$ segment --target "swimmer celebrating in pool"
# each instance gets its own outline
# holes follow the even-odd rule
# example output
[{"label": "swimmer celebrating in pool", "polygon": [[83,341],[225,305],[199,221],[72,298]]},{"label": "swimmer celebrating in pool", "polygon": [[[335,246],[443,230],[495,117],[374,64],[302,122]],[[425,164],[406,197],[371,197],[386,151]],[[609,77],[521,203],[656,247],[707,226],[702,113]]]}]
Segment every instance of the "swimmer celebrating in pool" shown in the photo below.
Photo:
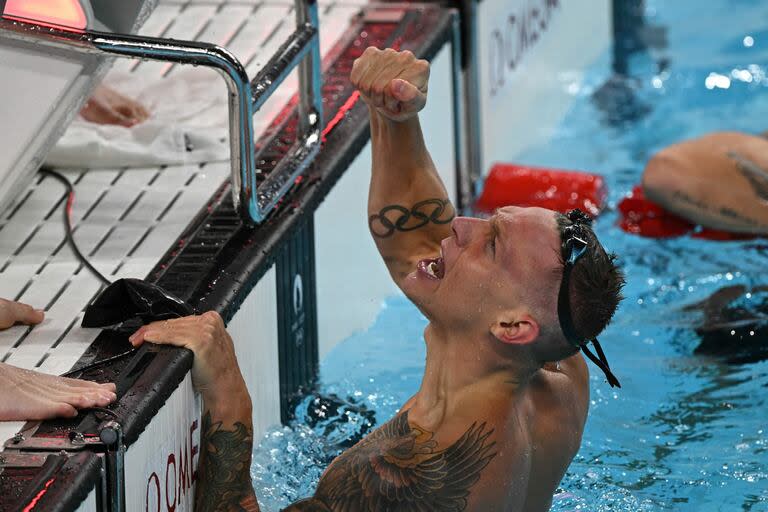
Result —
[{"label": "swimmer celebrating in pool", "polygon": [[[424,334],[427,347],[426,369],[419,391],[403,405],[399,414],[335,459],[322,476],[314,496],[289,506],[286,511],[358,512],[369,511],[547,511],[552,496],[580,445],[589,403],[588,369],[579,348],[600,366],[613,384],[618,385],[596,341],[597,357],[585,345],[605,328],[619,303],[623,276],[595,237],[585,216],[577,212],[566,217],[541,208],[503,208],[487,220],[457,217],[425,146],[417,114],[427,102],[429,64],[407,52],[370,48],[355,62],[350,79],[369,106],[373,159],[368,211],[371,232],[394,281],[430,320]],[[186,346],[196,352],[193,379],[202,390],[205,411],[196,510],[259,510],[250,482],[251,431],[250,401],[236,364],[232,343],[216,313],[144,326],[131,339],[136,346],[145,340]]]}]

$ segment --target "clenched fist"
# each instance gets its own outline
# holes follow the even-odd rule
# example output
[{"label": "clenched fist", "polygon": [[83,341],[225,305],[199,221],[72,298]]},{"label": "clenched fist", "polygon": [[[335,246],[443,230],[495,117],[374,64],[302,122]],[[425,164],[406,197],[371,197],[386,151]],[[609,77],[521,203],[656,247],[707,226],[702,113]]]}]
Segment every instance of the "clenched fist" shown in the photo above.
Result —
[{"label": "clenched fist", "polygon": [[392,49],[381,50],[370,46],[353,64],[350,79],[370,108],[374,109],[388,119],[399,122],[415,117],[426,104],[430,67],[427,61],[418,59],[409,51],[398,52]]}]

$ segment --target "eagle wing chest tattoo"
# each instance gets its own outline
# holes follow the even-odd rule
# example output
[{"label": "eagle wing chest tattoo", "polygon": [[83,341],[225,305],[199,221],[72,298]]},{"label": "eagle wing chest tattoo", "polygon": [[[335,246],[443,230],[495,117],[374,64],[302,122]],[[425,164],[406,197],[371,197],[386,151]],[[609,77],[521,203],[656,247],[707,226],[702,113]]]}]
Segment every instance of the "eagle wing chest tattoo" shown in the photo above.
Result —
[{"label": "eagle wing chest tattoo", "polygon": [[466,510],[471,487],[479,480],[481,472],[496,455],[493,450],[495,443],[490,438],[494,429],[487,429],[485,423],[472,425],[455,443],[443,450],[439,449],[432,433],[408,423],[408,414],[405,412],[374,432],[353,448],[338,457],[321,480],[314,498],[289,510],[348,512],[432,512],[457,512]]}]

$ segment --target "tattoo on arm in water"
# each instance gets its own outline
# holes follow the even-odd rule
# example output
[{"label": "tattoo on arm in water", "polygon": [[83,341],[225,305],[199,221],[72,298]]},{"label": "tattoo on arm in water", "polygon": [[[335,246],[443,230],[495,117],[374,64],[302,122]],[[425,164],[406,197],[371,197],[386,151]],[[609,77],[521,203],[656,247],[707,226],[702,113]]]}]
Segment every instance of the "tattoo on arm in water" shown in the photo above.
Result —
[{"label": "tattoo on arm in water", "polygon": [[677,191],[673,192],[673,197],[689,206],[714,216],[718,216],[723,219],[739,222],[752,227],[768,230],[768,225],[762,223],[756,219],[750,217],[740,213],[729,207],[722,207],[710,206],[705,202],[694,198],[682,191]]},{"label": "tattoo on arm in water", "polygon": [[320,481],[315,497],[292,505],[286,511],[330,512],[335,511],[410,511],[414,510],[459,512],[466,510],[471,488],[480,478],[480,473],[496,455],[494,441],[489,440],[494,430],[486,427],[485,423],[472,425],[455,443],[444,449],[439,449],[433,433],[408,423],[408,413],[404,412],[372,433],[357,445],[341,455],[334,461]]},{"label": "tattoo on arm in water", "polygon": [[754,162],[735,152],[728,152],[727,156],[735,161],[736,167],[740,172],[749,182],[755,194],[763,201],[768,201],[768,171],[767,171]]},{"label": "tattoo on arm in water", "polygon": [[200,475],[196,497],[196,511],[235,511],[254,512],[259,510],[250,477],[252,431],[241,422],[234,423],[234,430],[225,430],[220,422],[213,423],[210,411],[205,413],[202,423],[201,456],[199,469]]},{"label": "tattoo on arm in water", "polygon": [[448,199],[433,198],[421,201],[413,205],[410,209],[400,205],[387,205],[377,213],[369,217],[369,227],[373,235],[380,238],[390,237],[396,232],[407,232],[422,228],[431,223],[441,225],[450,223],[455,215],[453,207]]}]

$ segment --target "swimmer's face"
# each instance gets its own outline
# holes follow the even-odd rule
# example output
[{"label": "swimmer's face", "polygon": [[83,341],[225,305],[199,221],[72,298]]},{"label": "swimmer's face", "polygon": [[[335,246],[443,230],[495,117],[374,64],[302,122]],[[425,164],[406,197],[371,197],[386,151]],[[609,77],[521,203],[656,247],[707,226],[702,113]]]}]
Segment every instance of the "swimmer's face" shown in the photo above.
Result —
[{"label": "swimmer's face", "polygon": [[451,226],[454,235],[441,241],[442,259],[420,261],[416,271],[410,274],[404,284],[405,290],[436,325],[471,335],[492,333],[496,338],[512,335],[511,341],[530,342],[537,338],[542,323],[555,321],[558,280],[556,269],[561,268],[560,253],[561,240],[554,212],[548,209],[507,207],[499,210],[487,220],[463,217],[456,217]]}]

